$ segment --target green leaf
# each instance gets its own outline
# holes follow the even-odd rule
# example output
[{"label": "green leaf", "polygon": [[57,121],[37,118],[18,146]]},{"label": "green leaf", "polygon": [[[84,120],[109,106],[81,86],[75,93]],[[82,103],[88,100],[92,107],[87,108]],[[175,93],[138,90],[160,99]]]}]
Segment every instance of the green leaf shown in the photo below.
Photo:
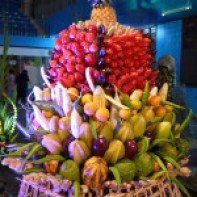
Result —
[{"label": "green leaf", "polygon": [[18,133],[16,134],[15,135],[11,137],[10,142],[10,143],[14,143],[15,142],[17,137],[18,137]]},{"label": "green leaf", "polygon": [[96,129],[96,126],[94,121],[91,117],[89,121],[89,122],[92,129],[92,132],[95,139],[99,138],[98,137]]},{"label": "green leaf", "polygon": [[181,125],[177,132],[176,133],[176,134],[180,134],[182,131],[183,133],[183,131],[188,125],[191,119],[192,115],[192,110],[190,110],[188,115],[184,121]]},{"label": "green leaf", "polygon": [[162,170],[162,171],[156,172],[149,178],[152,180],[157,180],[158,179],[166,173]]},{"label": "green leaf", "polygon": [[143,109],[146,105],[148,100],[149,92],[149,84],[147,80],[146,83],[144,91],[142,98],[142,108],[140,109]]},{"label": "green leaf", "polygon": [[188,191],[181,182],[176,179],[175,177],[171,177],[171,181],[175,183],[180,189],[187,197],[191,197]]},{"label": "green leaf", "polygon": [[44,172],[44,169],[42,168],[31,168],[24,171],[21,171],[19,174],[23,175],[24,174],[36,173],[40,172]]},{"label": "green leaf", "polygon": [[147,123],[147,127],[150,126],[154,125],[162,121],[164,119],[160,117],[157,117]]},{"label": "green leaf", "polygon": [[138,151],[139,155],[141,153],[147,152],[149,148],[149,139],[146,137],[142,137],[142,139],[137,143],[138,147]]},{"label": "green leaf", "polygon": [[157,161],[161,168],[165,173],[167,178],[168,178],[169,181],[170,179],[167,168],[166,167],[162,160],[156,155],[153,153],[151,153],[152,158]]},{"label": "green leaf", "polygon": [[126,106],[130,109],[130,113],[132,113],[133,108],[130,102],[130,100],[128,96],[119,90],[120,95],[121,95]]},{"label": "green leaf", "polygon": [[14,152],[8,154],[8,158],[9,157],[17,155],[21,156],[22,152],[29,149],[29,147],[33,145],[33,143],[29,143],[27,144],[26,144],[23,146],[18,150]]},{"label": "green leaf", "polygon": [[48,161],[55,160],[61,161],[65,161],[66,160],[63,156],[59,155],[49,155],[41,159],[33,161],[33,163],[38,164],[42,164]]},{"label": "green leaf", "polygon": [[112,173],[116,180],[118,185],[118,189],[120,189],[121,185],[121,177],[119,172],[117,168],[115,167],[109,167],[109,169]]},{"label": "green leaf", "polygon": [[163,156],[163,159],[170,163],[179,170],[181,170],[181,166],[172,158],[167,156]]},{"label": "green leaf", "polygon": [[75,197],[80,197],[80,185],[79,181],[74,181],[74,185]]},{"label": "green leaf", "polygon": [[169,101],[161,101],[160,104],[163,105],[167,105],[171,106],[176,109],[186,110],[185,109],[185,107],[181,106]]},{"label": "green leaf", "polygon": [[22,164],[21,166],[21,170],[23,170],[23,168],[24,168],[27,161],[32,158],[34,154],[38,152],[41,147],[41,145],[36,143],[29,152]]},{"label": "green leaf", "polygon": [[170,139],[156,139],[151,143],[150,148],[151,149],[156,146],[160,144],[172,142],[172,140]]}]

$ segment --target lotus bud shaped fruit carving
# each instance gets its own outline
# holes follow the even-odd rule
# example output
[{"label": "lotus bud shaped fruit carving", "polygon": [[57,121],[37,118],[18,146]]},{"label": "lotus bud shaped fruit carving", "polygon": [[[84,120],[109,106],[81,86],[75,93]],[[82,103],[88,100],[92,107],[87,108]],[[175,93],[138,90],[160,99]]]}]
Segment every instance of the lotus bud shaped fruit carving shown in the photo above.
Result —
[{"label": "lotus bud shaped fruit carving", "polygon": [[44,135],[42,141],[42,145],[52,154],[60,154],[60,153],[62,150],[62,145],[58,135],[56,134],[46,134],[48,135]]},{"label": "lotus bud shaped fruit carving", "polygon": [[73,158],[73,159],[76,163],[80,165],[81,164],[85,162],[90,155],[90,151],[88,147],[85,142],[84,142],[80,140],[76,140],[70,143],[68,148],[69,154],[70,157]]}]

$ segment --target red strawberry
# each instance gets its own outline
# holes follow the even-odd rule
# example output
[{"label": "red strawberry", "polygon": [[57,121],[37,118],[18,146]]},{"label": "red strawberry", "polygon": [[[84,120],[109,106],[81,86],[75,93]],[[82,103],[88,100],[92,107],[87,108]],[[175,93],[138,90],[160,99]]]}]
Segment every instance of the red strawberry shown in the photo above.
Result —
[{"label": "red strawberry", "polygon": [[68,64],[70,64],[75,65],[76,63],[76,58],[73,54],[72,56],[69,56],[71,57],[67,60]]},{"label": "red strawberry", "polygon": [[67,29],[63,29],[65,30],[62,30],[59,34],[60,40],[63,36],[68,34],[68,30]]},{"label": "red strawberry", "polygon": [[114,68],[118,67],[118,65],[117,61],[112,61],[110,64],[111,67]]},{"label": "red strawberry", "polygon": [[107,47],[106,50],[106,54],[110,56],[114,55],[113,54],[113,52],[112,48]]},{"label": "red strawberry", "polygon": [[124,53],[121,51],[117,53],[118,58],[123,58],[124,57]]},{"label": "red strawberry", "polygon": [[134,63],[134,64],[137,69],[140,65],[138,60],[135,60]]},{"label": "red strawberry", "polygon": [[83,42],[81,42],[81,46],[83,47],[85,53],[89,53],[89,43],[85,41]]},{"label": "red strawberry", "polygon": [[81,49],[75,52],[75,53],[77,57],[82,58],[84,57],[84,51]]},{"label": "red strawberry", "polygon": [[114,44],[113,47],[113,49],[119,52],[122,51],[122,47],[118,44]]},{"label": "red strawberry", "polygon": [[109,75],[107,79],[108,83],[112,84],[116,84],[116,76],[114,75],[110,75],[110,77]]},{"label": "red strawberry", "polygon": [[95,79],[99,79],[97,78],[100,77],[101,73],[97,70],[95,69],[93,73]]},{"label": "red strawberry", "polygon": [[80,42],[86,41],[85,40],[86,35],[85,32],[79,32],[78,34]]},{"label": "red strawberry", "polygon": [[66,47],[67,50],[72,50],[72,42],[71,42],[67,44]]},{"label": "red strawberry", "polygon": [[93,33],[96,34],[97,33],[97,29],[96,25],[88,25],[88,29],[89,33]]},{"label": "red strawberry", "polygon": [[133,67],[134,66],[134,62],[133,59],[130,59],[130,67]]},{"label": "red strawberry", "polygon": [[60,67],[62,68],[57,69],[58,78],[63,76],[63,73],[67,71],[66,70],[64,67]]},{"label": "red strawberry", "polygon": [[66,64],[66,68],[68,73],[74,73],[75,71],[75,66],[74,66],[70,64]]},{"label": "red strawberry", "polygon": [[75,83],[75,78],[73,74],[69,74],[68,77],[68,81],[69,79],[73,86]]},{"label": "red strawberry", "polygon": [[147,38],[144,38],[143,41],[148,44],[152,43],[151,42],[151,39]]},{"label": "red strawberry", "polygon": [[83,82],[84,78],[82,74],[78,73],[75,73],[74,75],[76,82],[80,82],[78,83]]},{"label": "red strawberry", "polygon": [[62,44],[66,44],[70,42],[70,39],[68,35],[63,35],[61,38],[61,40]]},{"label": "red strawberry", "polygon": [[127,43],[122,43],[124,44],[124,48],[130,48],[134,46],[134,43],[130,41],[125,42]]},{"label": "red strawberry", "polygon": [[75,40],[77,33],[77,31],[76,30],[73,30],[69,31],[69,37],[71,40]]},{"label": "red strawberry", "polygon": [[104,59],[106,64],[109,65],[111,61],[111,60],[110,56],[105,56],[105,58]]},{"label": "red strawberry", "polygon": [[125,61],[124,62],[126,67],[129,67],[130,65],[130,60],[129,59],[125,59]]},{"label": "red strawberry", "polygon": [[93,33],[86,33],[86,41],[90,43],[94,42],[96,38],[96,35]]},{"label": "red strawberry", "polygon": [[115,68],[117,69],[113,69],[113,74],[116,76],[120,75],[121,72],[119,68]]},{"label": "red strawberry", "polygon": [[57,77],[57,69],[53,68],[52,68],[48,70],[50,75],[50,76],[55,77]]},{"label": "red strawberry", "polygon": [[82,74],[86,73],[85,72],[85,66],[82,64],[77,64],[76,67],[76,71],[77,71]]},{"label": "red strawberry", "polygon": [[61,56],[59,59],[59,63],[63,65],[66,63],[66,59],[64,59],[64,56]]},{"label": "red strawberry", "polygon": [[76,58],[76,62],[77,64],[81,64],[85,65],[84,58],[78,57]]},{"label": "red strawberry", "polygon": [[60,53],[56,53],[53,55],[53,59],[58,60],[61,56],[61,54]]},{"label": "red strawberry", "polygon": [[76,25],[70,25],[68,29],[70,31],[77,31]]},{"label": "red strawberry", "polygon": [[83,94],[89,93],[90,91],[89,87],[88,86],[84,86],[82,90]]},{"label": "red strawberry", "polygon": [[62,86],[69,88],[73,86],[71,85],[73,85],[71,80],[64,78],[62,78],[61,83],[64,85]]},{"label": "red strawberry", "polygon": [[57,38],[55,38],[54,41],[55,45],[55,49],[59,51],[63,50],[62,49],[62,46],[61,41]]},{"label": "red strawberry", "polygon": [[92,54],[87,54],[85,57],[85,61],[89,67],[92,67],[96,65],[97,60],[96,56],[95,56]]},{"label": "red strawberry", "polygon": [[52,68],[56,68],[57,64],[57,60],[50,60],[50,65]]},{"label": "red strawberry", "polygon": [[75,42],[72,42],[71,48],[74,53],[80,49],[80,47],[79,43]]},{"label": "red strawberry", "polygon": [[135,42],[138,42],[136,43],[142,42],[143,38],[142,37],[138,35],[138,36],[135,37]]},{"label": "red strawberry", "polygon": [[72,56],[72,52],[69,50],[65,49],[63,52],[63,55],[66,60],[67,60]]},{"label": "red strawberry", "polygon": [[95,44],[91,44],[89,47],[89,51],[93,53],[97,53],[98,51],[98,46]]},{"label": "red strawberry", "polygon": [[118,60],[118,65],[119,67],[123,67],[124,65],[124,61],[122,60]]},{"label": "red strawberry", "polygon": [[137,79],[138,77],[138,73],[136,72],[131,72],[130,74],[130,78],[133,80]]}]

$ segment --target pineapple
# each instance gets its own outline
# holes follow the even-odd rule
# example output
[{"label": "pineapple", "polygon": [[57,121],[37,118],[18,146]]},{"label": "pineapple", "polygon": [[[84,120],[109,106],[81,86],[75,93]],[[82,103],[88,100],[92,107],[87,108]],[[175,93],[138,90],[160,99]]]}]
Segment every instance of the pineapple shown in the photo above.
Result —
[{"label": "pineapple", "polygon": [[111,5],[111,1],[107,0],[94,0],[92,1],[93,9],[91,15],[91,21],[97,24],[97,23],[104,24],[107,26],[111,25],[115,25],[117,22],[116,14],[114,9],[109,5]]}]

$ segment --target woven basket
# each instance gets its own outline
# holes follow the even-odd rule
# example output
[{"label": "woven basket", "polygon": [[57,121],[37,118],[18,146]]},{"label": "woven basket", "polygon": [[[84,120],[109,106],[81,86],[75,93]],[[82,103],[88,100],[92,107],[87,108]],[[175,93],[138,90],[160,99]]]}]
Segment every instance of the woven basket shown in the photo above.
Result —
[{"label": "woven basket", "polygon": [[[123,183],[120,190],[117,190],[117,185],[116,181],[108,181],[103,184],[103,189],[97,192],[98,193],[93,193],[89,190],[87,186],[83,185],[81,186],[80,197],[92,197],[94,196],[99,197],[103,196],[110,197],[164,197],[182,197],[181,193],[176,184],[171,183],[164,177],[159,180],[155,181],[152,180],[148,181],[140,181],[132,182],[128,184],[127,183]],[[21,182],[20,190],[18,196],[19,197],[39,197],[43,196],[50,197],[74,197],[74,189],[71,182],[66,180],[59,180],[52,176],[41,173],[37,174],[33,174],[28,175],[24,176]]]}]

